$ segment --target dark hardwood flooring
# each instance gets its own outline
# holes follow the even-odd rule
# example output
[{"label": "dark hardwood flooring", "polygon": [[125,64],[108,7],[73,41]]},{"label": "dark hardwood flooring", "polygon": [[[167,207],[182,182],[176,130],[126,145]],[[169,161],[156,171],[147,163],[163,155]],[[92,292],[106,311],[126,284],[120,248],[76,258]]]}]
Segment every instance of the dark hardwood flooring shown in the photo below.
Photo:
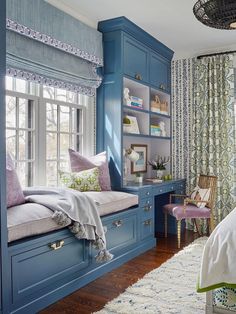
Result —
[{"label": "dark hardwood flooring", "polygon": [[[176,253],[178,253],[176,236],[170,234],[167,239],[161,235],[157,236],[158,242],[156,247],[137,257],[126,263],[120,267],[106,274],[82,288],[40,312],[40,314],[50,314],[54,313],[63,314],[89,314],[97,311],[103,308],[106,303],[116,297],[121,293],[125,291],[126,288],[136,282],[145,275],[145,274],[158,267],[164,262],[170,258]],[[186,231],[182,236],[182,248],[192,242],[198,236],[190,231]]]}]

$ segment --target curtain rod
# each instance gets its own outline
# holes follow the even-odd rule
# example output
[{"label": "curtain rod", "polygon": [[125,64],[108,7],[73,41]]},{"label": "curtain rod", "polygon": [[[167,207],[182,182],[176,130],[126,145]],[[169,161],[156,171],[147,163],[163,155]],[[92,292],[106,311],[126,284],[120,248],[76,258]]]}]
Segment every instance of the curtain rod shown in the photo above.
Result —
[{"label": "curtain rod", "polygon": [[208,57],[213,56],[227,54],[236,53],[236,50],[232,51],[230,51],[215,53],[203,55],[198,56],[197,59],[200,59],[204,57]]}]

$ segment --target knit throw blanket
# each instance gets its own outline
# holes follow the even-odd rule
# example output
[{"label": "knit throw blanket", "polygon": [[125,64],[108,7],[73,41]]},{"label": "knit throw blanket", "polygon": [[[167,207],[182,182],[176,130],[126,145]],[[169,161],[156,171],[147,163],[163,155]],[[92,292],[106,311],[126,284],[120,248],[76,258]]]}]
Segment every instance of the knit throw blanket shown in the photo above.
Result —
[{"label": "knit throw blanket", "polygon": [[64,188],[31,187],[24,190],[24,194],[27,202],[37,203],[47,207],[54,212],[52,217],[57,224],[61,226],[69,226],[70,231],[79,239],[86,239],[91,241],[93,245],[98,251],[96,258],[96,262],[103,262],[111,260],[113,257],[106,248],[106,242],[104,230],[98,211],[97,207],[94,201],[82,192]]}]

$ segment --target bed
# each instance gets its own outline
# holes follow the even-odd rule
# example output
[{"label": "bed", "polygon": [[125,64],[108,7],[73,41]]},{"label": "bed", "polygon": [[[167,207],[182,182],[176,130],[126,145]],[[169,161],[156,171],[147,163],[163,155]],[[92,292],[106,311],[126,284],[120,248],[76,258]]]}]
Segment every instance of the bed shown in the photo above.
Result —
[{"label": "bed", "polygon": [[201,267],[198,286],[198,292],[206,292],[206,313],[236,313],[236,209],[234,209],[215,229],[210,236],[204,249],[203,254]]}]

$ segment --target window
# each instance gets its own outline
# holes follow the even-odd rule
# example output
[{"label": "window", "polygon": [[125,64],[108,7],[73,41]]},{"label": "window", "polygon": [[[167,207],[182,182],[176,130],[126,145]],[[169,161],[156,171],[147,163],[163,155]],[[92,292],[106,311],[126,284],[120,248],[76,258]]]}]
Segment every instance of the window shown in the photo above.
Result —
[{"label": "window", "polygon": [[59,169],[69,171],[68,149],[69,147],[86,154],[93,154],[94,150],[94,100],[86,96],[64,90],[28,82],[19,79],[7,77],[6,82],[7,91],[6,102],[6,135],[7,149],[14,157],[19,178],[23,186],[29,186],[38,184],[43,185],[55,186],[59,183],[58,172]]}]

